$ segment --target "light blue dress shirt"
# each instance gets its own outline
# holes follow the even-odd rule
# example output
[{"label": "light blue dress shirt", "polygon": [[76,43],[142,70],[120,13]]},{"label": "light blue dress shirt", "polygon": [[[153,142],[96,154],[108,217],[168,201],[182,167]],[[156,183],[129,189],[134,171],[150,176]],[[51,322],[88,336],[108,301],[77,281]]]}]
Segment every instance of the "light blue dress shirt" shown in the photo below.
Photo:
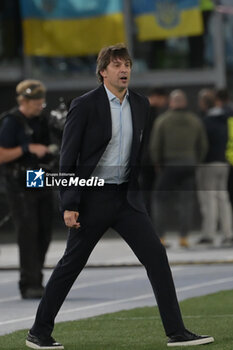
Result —
[{"label": "light blue dress shirt", "polygon": [[105,151],[99,161],[92,175],[97,177],[103,179],[105,183],[114,184],[120,184],[128,181],[129,177],[129,162],[131,150],[133,133],[132,123],[132,119],[131,110],[128,98],[129,98],[128,90],[121,105],[119,99],[111,92],[110,92],[105,85],[106,92],[109,100],[111,113],[112,129],[112,136],[110,141],[107,146]]}]

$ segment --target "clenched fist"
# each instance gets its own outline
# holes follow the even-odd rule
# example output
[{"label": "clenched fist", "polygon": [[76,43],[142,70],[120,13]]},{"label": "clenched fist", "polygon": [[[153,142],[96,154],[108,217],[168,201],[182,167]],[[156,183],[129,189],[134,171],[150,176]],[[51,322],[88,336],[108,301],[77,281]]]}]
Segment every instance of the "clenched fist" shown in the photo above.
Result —
[{"label": "clenched fist", "polygon": [[78,229],[80,227],[80,223],[78,222],[77,221],[79,216],[79,212],[73,211],[71,211],[65,210],[64,215],[64,221],[66,226],[70,228],[74,228]]}]

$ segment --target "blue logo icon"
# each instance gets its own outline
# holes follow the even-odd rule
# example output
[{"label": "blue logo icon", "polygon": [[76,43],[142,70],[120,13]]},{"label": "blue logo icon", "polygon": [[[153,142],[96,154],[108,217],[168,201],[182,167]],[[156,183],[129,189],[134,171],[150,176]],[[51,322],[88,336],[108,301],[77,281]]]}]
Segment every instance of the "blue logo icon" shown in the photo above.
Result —
[{"label": "blue logo icon", "polygon": [[26,183],[26,187],[36,188],[43,187],[44,187],[44,172],[41,167],[40,170],[27,170]]}]

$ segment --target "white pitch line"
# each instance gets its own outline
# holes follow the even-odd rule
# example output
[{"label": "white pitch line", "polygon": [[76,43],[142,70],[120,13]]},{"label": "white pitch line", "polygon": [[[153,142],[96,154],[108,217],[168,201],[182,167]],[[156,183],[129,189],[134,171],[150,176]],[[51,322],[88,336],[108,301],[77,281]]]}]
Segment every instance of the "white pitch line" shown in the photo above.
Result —
[{"label": "white pitch line", "polygon": [[108,280],[102,281],[98,281],[83,283],[79,285],[72,287],[71,291],[74,290],[81,288],[89,287],[94,286],[101,285],[101,286],[106,284],[113,283],[128,281],[138,279],[146,278],[146,274],[145,273],[140,275],[138,274],[128,276],[120,277],[115,277]]},{"label": "white pitch line", "polygon": [[[133,301],[147,299],[153,297],[153,293],[149,293],[131,298],[128,298],[111,301],[106,302],[102,303],[75,308],[65,310],[60,312],[59,315],[76,312],[90,309],[99,308],[105,306],[107,306],[119,304],[127,302],[131,302]],[[176,289],[180,292],[192,289],[195,289],[212,285],[221,284],[233,281],[233,278],[223,278],[225,279],[220,279],[208,282],[201,283],[188,286]],[[31,320],[34,320],[35,316],[28,316],[30,317],[21,318],[0,322],[0,326],[15,323]]]},{"label": "white pitch line", "polygon": [[[227,317],[229,318],[233,318],[233,314],[225,314],[221,315],[183,315],[182,318],[187,319],[199,318],[203,319],[204,318],[223,318]],[[160,319],[160,316],[150,316],[146,317],[141,316],[137,317],[118,317],[108,318],[108,320],[147,320],[156,319]],[[99,316],[93,316],[95,317],[91,317],[94,319],[98,317],[98,320],[106,320],[104,317],[103,319]],[[86,320],[88,320],[87,318]]]},{"label": "white pitch line", "polygon": [[[146,294],[135,297],[128,298],[100,303],[92,305],[84,306],[82,307],[65,310],[60,312],[59,315],[75,312],[80,311],[97,308],[111,305],[133,301],[137,300],[146,299],[152,297],[153,295],[151,292],[150,294]],[[0,326],[3,325],[21,322],[31,320],[33,320],[35,316],[31,316],[23,318],[0,322]]]},{"label": "white pitch line", "polygon": [[[71,290],[71,291],[83,288],[95,286],[100,285],[105,285],[111,283],[115,283],[139,279],[146,277],[146,274],[144,273],[140,274],[136,274],[128,276],[122,277],[116,277],[106,280],[99,281],[93,282],[81,283],[73,286]],[[4,298],[0,299],[0,303],[16,300],[20,300],[21,298],[18,296],[12,296],[14,297]],[[178,267],[174,269],[175,271],[179,271],[183,269],[183,268]],[[4,282],[7,283],[11,281],[9,280],[7,281]],[[1,285],[1,281],[0,283]]]},{"label": "white pitch line", "polygon": [[233,282],[233,278],[231,277],[227,278],[225,278],[202,283],[196,284],[189,286],[178,288],[176,288],[176,291],[179,292],[187,291],[191,289],[195,289],[203,287],[215,285],[219,284],[223,284],[229,282]]},{"label": "white pitch line", "polygon": [[[119,300],[110,301],[97,304],[85,306],[73,309],[70,309],[62,311],[61,312],[60,314],[65,314],[73,312],[81,311],[90,309],[94,308],[103,307],[107,306],[112,305],[138,300],[146,299],[154,296],[153,293],[148,293],[150,294],[146,294],[134,297],[121,299]],[[0,324],[1,326],[1,322]]]},{"label": "white pitch line", "polygon": [[[83,288],[96,286],[99,285],[104,285],[112,283],[115,283],[139,279],[146,277],[146,274],[144,273],[140,274],[136,274],[128,276],[120,277],[116,277],[106,280],[91,282],[77,284],[76,286],[74,285],[71,290],[71,291]],[[18,296],[12,296],[14,297],[4,298],[0,299],[0,303],[16,300],[18,300],[22,299]],[[178,267],[174,270],[177,271],[181,270],[183,269]]]},{"label": "white pitch line", "polygon": [[[71,290],[71,291],[74,290],[100,285],[100,286],[112,283],[116,283],[134,280],[136,279],[140,279],[146,277],[145,273],[140,275],[138,274],[128,276],[111,278],[107,280],[98,281],[83,283],[77,284],[77,286],[73,286]],[[0,299],[0,303],[16,300],[20,300],[21,298],[18,296],[12,296],[12,297]]]},{"label": "white pitch line", "polygon": [[[2,284],[15,283],[13,282],[17,283],[18,279],[18,274],[13,278],[14,277],[10,278],[9,277],[5,279],[3,278],[1,279],[0,284],[0,285]],[[184,267],[178,267],[174,266],[176,267],[171,267],[172,272],[176,272],[179,271],[184,270]],[[51,275],[51,273],[47,273],[50,275]]]}]

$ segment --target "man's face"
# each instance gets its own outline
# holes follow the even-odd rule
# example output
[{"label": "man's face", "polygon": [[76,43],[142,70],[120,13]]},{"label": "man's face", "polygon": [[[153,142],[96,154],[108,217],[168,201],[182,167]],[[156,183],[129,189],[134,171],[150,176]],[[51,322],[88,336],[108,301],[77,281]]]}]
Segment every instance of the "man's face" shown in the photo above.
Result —
[{"label": "man's face", "polygon": [[105,70],[101,71],[101,76],[102,74],[104,81],[104,83],[110,91],[111,89],[121,91],[127,88],[129,84],[131,71],[131,65],[129,60],[125,60],[120,58],[116,58],[112,60],[111,60]]},{"label": "man's face", "polygon": [[22,102],[22,103],[24,110],[28,116],[32,117],[35,116],[35,117],[40,115],[45,106],[45,99],[43,98],[39,99],[24,99]]}]

